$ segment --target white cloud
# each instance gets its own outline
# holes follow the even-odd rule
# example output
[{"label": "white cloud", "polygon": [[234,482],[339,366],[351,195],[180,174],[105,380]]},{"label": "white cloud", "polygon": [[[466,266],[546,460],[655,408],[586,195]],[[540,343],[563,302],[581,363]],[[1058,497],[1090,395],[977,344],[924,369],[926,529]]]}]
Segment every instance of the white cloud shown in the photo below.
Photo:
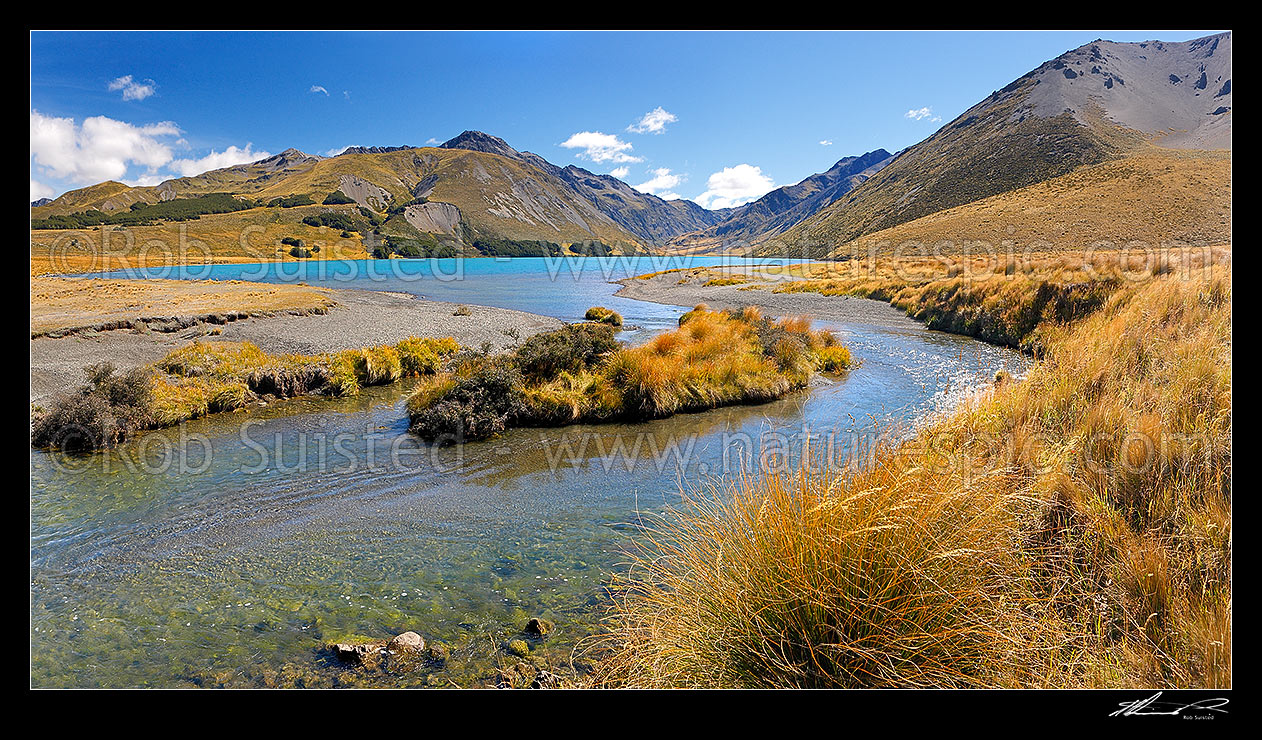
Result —
[{"label": "white cloud", "polygon": [[343,90],[342,93],[344,97],[344,99],[349,100],[350,100],[350,92],[346,90]]},{"label": "white cloud", "polygon": [[[325,150],[322,154],[327,157],[332,157],[340,155],[352,146],[360,146],[358,145],[346,145],[348,146],[337,147]],[[271,155],[264,155],[259,158],[264,158]]]},{"label": "white cloud", "polygon": [[143,100],[155,94],[156,90],[156,83],[152,80],[135,80],[132,75],[125,75],[108,82],[109,91],[122,91],[122,97],[123,101],[138,100]]},{"label": "white cloud", "polygon": [[941,117],[933,114],[931,107],[927,106],[917,109],[908,110],[905,114],[905,118],[919,121],[920,120],[929,119],[930,122],[937,122],[941,121]]},{"label": "white cloud", "polygon": [[146,174],[133,178],[124,178],[120,181],[131,187],[144,187],[155,186],[172,178],[169,174],[154,173],[150,174]]},{"label": "white cloud", "polygon": [[612,170],[607,174],[618,179],[625,179],[629,172],[629,167],[621,166]]},{"label": "white cloud", "polygon": [[437,139],[433,137],[431,137],[424,142],[428,145],[437,145],[443,143]]},{"label": "white cloud", "polygon": [[30,155],[47,174],[58,179],[66,179],[78,183],[92,183],[123,178],[132,166],[144,167],[151,175],[172,161],[173,153],[166,137],[178,136],[181,132],[173,122],[163,122],[139,126],[101,116],[88,118],[78,125],[73,119],[45,116],[37,111],[30,111]]},{"label": "white cloud", "polygon": [[649,133],[659,134],[664,133],[666,125],[678,121],[678,117],[659,106],[647,113],[636,123],[628,126],[627,131],[640,134]]},{"label": "white cloud", "polygon": [[819,141],[819,145],[827,147],[828,146],[832,146],[834,142],[831,140],[825,139]]},{"label": "white cloud", "polygon": [[620,140],[617,136],[596,132],[585,131],[576,133],[558,146],[571,149],[581,149],[577,156],[581,158],[586,158],[597,163],[607,162],[622,163],[641,162],[642,158],[627,154],[632,148],[631,144]]},{"label": "white cloud", "polygon": [[51,187],[32,179],[30,181],[30,199],[32,202],[43,198],[52,198],[56,191]]},{"label": "white cloud", "polygon": [[323,93],[326,97],[330,95],[328,91],[325,87],[319,85],[312,85],[309,89],[309,93]]},{"label": "white cloud", "polygon": [[252,143],[247,143],[244,148],[233,145],[221,152],[212,151],[205,156],[197,159],[176,159],[171,162],[171,168],[184,177],[190,177],[212,170],[221,169],[235,165],[254,162],[272,156],[270,152],[252,150]]},{"label": "white cloud", "polygon": [[759,167],[746,164],[740,164],[733,167],[727,167],[709,176],[707,183],[707,190],[695,199],[698,204],[708,209],[717,209],[738,206],[758,198],[777,187],[773,180],[762,173]]},{"label": "white cloud", "polygon": [[668,199],[673,199],[681,197],[671,190],[676,187],[685,179],[681,176],[674,174],[667,168],[658,168],[651,171],[654,177],[643,183],[633,186],[636,190]]}]

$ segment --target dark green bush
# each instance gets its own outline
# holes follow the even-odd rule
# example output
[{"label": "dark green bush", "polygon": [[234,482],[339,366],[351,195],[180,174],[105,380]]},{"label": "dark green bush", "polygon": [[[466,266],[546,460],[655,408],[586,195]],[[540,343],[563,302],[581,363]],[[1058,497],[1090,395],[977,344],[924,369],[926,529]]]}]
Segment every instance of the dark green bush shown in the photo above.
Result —
[{"label": "dark green bush", "polygon": [[91,210],[65,215],[58,215],[32,221],[31,229],[79,229],[100,225],[138,226],[151,224],[157,221],[182,221],[198,219],[201,215],[234,212],[256,206],[253,201],[239,199],[227,193],[213,193],[195,197],[174,199],[151,204],[142,202],[133,203],[127,212],[107,214],[99,210]]},{"label": "dark green bush", "polygon": [[349,215],[342,213],[327,212],[318,214],[306,216],[301,220],[304,224],[315,227],[327,227],[343,231],[351,231],[355,229],[354,221]]},{"label": "dark green bush", "polygon": [[550,379],[563,371],[576,372],[593,367],[600,359],[620,346],[615,338],[613,328],[605,324],[574,324],[555,331],[538,334],[527,339],[514,353],[514,360],[524,375],[532,379]]},{"label": "dark green bush", "polygon": [[491,361],[486,358],[477,358],[468,361],[457,371],[454,385],[439,399],[429,406],[410,412],[410,430],[422,438],[433,442],[448,443],[489,438],[503,432],[513,418],[524,411],[522,374],[509,363]]},{"label": "dark green bush", "polygon": [[478,251],[489,256],[526,257],[560,256],[562,252],[561,246],[556,243],[540,240],[517,240],[502,238],[474,239],[472,246]]},{"label": "dark green bush", "polygon": [[356,202],[347,196],[339,189],[327,196],[323,201],[323,205],[332,205],[351,204]]},{"label": "dark green bush", "polygon": [[95,449],[121,442],[154,422],[152,403],[152,374],[147,368],[138,368],[116,376],[114,366],[107,362],[84,367],[87,384],[74,391],[55,398],[51,409],[37,418],[32,431],[32,444],[37,447],[76,451]]},{"label": "dark green bush", "polygon": [[574,242],[569,249],[579,255],[604,257],[613,255],[613,251],[611,247],[597,240],[585,240],[587,241]]}]

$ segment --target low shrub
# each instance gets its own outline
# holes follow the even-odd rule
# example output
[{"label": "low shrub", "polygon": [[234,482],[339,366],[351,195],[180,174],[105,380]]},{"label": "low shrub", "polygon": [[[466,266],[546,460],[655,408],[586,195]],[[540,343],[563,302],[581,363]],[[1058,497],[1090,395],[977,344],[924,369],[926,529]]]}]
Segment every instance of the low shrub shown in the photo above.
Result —
[{"label": "low shrub", "polygon": [[614,327],[621,327],[623,324],[623,318],[618,312],[602,307],[590,307],[586,312],[585,317],[588,321],[607,324]]},{"label": "low shrub", "polygon": [[558,330],[534,335],[525,341],[514,353],[514,361],[522,373],[530,380],[544,380],[553,378],[563,372],[577,373],[592,367],[606,355],[618,349],[619,345],[610,326],[603,324],[573,324]]},{"label": "low shrub", "polygon": [[55,397],[50,410],[38,416],[32,429],[32,444],[37,447],[76,451],[94,449],[118,443],[152,424],[154,420],[153,397],[153,371],[148,368],[137,368],[122,374],[116,374],[114,366],[108,362],[84,367],[87,383],[77,390]]},{"label": "low shrub", "polygon": [[408,402],[410,430],[424,439],[442,444],[487,438],[502,433],[516,416],[524,410],[523,388],[524,382],[522,375],[512,364],[482,358],[463,363],[451,377],[443,381],[444,390],[440,393],[417,394]]}]

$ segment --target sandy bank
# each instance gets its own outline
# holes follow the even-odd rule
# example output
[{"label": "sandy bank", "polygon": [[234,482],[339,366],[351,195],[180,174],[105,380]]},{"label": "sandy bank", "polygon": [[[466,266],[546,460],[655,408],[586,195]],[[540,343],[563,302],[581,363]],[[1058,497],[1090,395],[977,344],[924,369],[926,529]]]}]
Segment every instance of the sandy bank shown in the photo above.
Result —
[{"label": "sandy bank", "polygon": [[219,329],[216,339],[253,342],[266,352],[309,354],[397,342],[409,336],[432,337],[450,336],[466,346],[478,347],[488,341],[498,350],[514,344],[513,332],[522,338],[563,325],[558,319],[505,309],[470,306],[470,316],[453,316],[457,304],[424,300],[402,295],[353,290],[328,290],[336,304],[325,315],[281,315],[241,319],[221,326],[200,323],[178,332],[159,332],[148,330],[87,331],[61,338],[31,339],[31,402],[38,402],[61,389],[73,387],[82,382],[82,366],[108,360],[120,368],[129,368],[157,361],[173,350]]}]

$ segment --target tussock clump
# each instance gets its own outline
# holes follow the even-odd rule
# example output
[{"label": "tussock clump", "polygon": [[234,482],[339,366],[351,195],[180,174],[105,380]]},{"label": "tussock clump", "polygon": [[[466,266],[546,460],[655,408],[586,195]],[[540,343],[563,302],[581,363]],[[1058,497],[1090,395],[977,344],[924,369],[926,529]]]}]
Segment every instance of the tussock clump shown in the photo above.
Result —
[{"label": "tussock clump", "polygon": [[346,351],[339,354],[333,362],[343,363],[349,371],[354,377],[358,386],[369,386],[393,383],[403,376],[402,364],[398,353],[394,347],[385,346]]},{"label": "tussock clump", "polygon": [[75,391],[56,396],[49,411],[38,416],[32,429],[32,443],[34,447],[77,451],[94,449],[119,443],[153,423],[153,371],[148,368],[139,368],[120,375],[109,362],[84,367],[87,384]]},{"label": "tussock clump", "polygon": [[612,617],[605,680],[633,686],[812,686],[1229,687],[1231,683],[1231,292],[1229,271],[1216,267],[1204,280],[1183,280],[1169,275],[1114,292],[1093,314],[1049,335],[1045,358],[1020,383],[1004,381],[955,415],[940,420],[906,444],[879,451],[860,468],[833,468],[729,481],[669,512],[653,530]]},{"label": "tussock clump", "polygon": [[605,376],[587,371],[572,373],[563,371],[555,378],[544,383],[525,388],[523,400],[525,409],[518,416],[520,422],[534,425],[547,426],[575,423],[585,419],[602,420],[611,417],[620,410],[622,397]]},{"label": "tussock clump", "polygon": [[589,321],[607,324],[614,327],[621,327],[623,324],[623,317],[617,312],[607,308],[598,306],[589,308],[584,317]]},{"label": "tussock clump", "polygon": [[824,347],[817,351],[817,361],[818,369],[824,372],[838,373],[850,368],[854,363],[849,349],[843,346],[834,346]]},{"label": "tussock clump", "polygon": [[[624,348],[615,341],[611,327],[599,324],[578,324],[532,337],[512,354],[493,360],[478,356],[462,362],[457,381],[439,394],[430,389],[416,395],[408,405],[414,429],[423,436],[450,435],[462,427],[467,440],[472,427],[490,434],[510,425],[550,425],[618,419],[639,420],[739,403],[756,403],[774,399],[805,385],[826,347],[837,347],[831,333],[811,331],[808,320],[792,320],[784,326],[763,318],[758,311],[747,311],[738,316],[698,307],[678,330],[658,335],[641,347]],[[504,423],[456,423],[467,415],[468,402],[451,394],[463,391],[459,377],[472,375],[488,362],[514,367],[521,382],[501,384],[503,391],[512,396],[493,414]]]},{"label": "tussock clump", "polygon": [[459,344],[452,338],[437,339],[410,337],[394,345],[400,360],[402,374],[407,377],[428,375],[438,372],[446,358],[456,353],[459,349]]},{"label": "tussock clump", "polygon": [[699,303],[691,310],[681,315],[678,321],[678,325],[681,327],[693,318],[709,311],[709,307],[704,303]]},{"label": "tussock clump", "polygon": [[943,489],[928,476],[901,476],[887,454],[867,473],[812,469],[771,475],[759,481],[742,476],[718,488],[696,493],[660,519],[636,560],[626,597],[615,606],[612,658],[602,664],[607,684],[638,686],[855,688],[868,687],[968,687],[988,684],[1012,647],[1004,589],[1019,566],[1006,538],[1010,518],[1000,498]]}]

